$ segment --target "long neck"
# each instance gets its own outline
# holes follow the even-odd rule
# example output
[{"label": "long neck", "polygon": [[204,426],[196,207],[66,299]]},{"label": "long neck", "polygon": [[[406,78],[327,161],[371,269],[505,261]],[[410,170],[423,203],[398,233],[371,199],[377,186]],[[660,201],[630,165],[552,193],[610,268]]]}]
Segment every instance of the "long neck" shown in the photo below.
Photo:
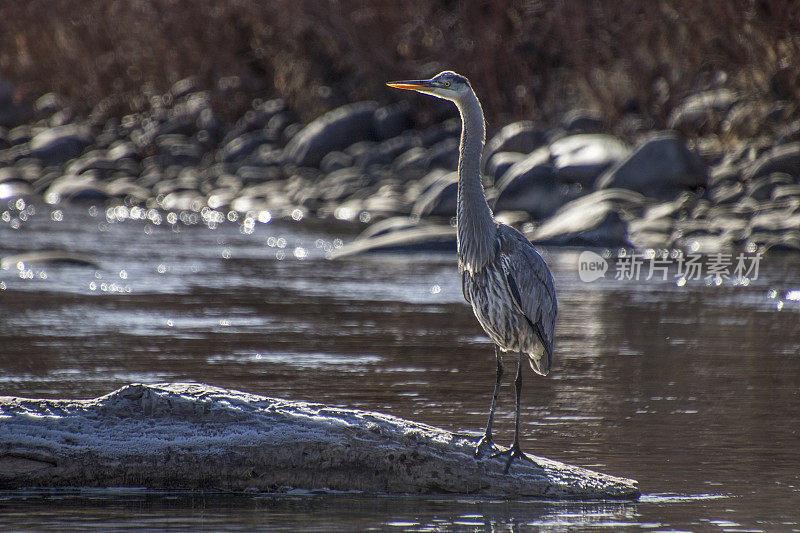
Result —
[{"label": "long neck", "polygon": [[482,109],[476,95],[472,95],[456,103],[462,118],[462,131],[460,145],[457,223],[458,256],[462,268],[472,271],[482,268],[490,259],[494,250],[496,228],[491,211],[487,203],[480,177],[480,161],[485,139],[485,127]]}]

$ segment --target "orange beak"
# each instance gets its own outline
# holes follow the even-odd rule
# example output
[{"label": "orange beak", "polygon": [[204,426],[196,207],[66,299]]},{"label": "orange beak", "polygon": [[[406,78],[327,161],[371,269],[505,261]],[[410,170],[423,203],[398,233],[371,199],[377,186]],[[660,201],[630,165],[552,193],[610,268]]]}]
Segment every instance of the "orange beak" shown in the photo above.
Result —
[{"label": "orange beak", "polygon": [[399,89],[407,90],[411,90],[423,92],[429,92],[433,89],[433,85],[427,80],[411,80],[407,81],[390,82],[386,84],[387,86]]}]

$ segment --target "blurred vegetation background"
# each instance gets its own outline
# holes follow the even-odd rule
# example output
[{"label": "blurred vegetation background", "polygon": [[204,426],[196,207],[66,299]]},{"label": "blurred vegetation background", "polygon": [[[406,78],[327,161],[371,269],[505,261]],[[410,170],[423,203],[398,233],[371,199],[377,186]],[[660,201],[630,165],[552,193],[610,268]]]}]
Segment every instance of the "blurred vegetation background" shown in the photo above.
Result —
[{"label": "blurred vegetation background", "polygon": [[18,98],[34,99],[50,90],[63,96],[78,111],[98,119],[146,109],[177,80],[193,76],[199,88],[211,91],[217,111],[231,117],[239,116],[255,97],[282,97],[306,121],[335,106],[355,100],[399,98],[383,84],[392,79],[427,77],[449,67],[469,76],[478,90],[487,114],[490,132],[512,119],[554,120],[575,106],[599,111],[612,129],[624,129],[623,118],[635,115],[655,129],[665,127],[671,110],[690,92],[722,85],[752,99],[800,101],[800,3],[796,0],[649,0],[631,1],[573,0],[494,0],[490,1],[406,0],[345,1],[291,0],[0,0],[0,75],[16,85]]}]

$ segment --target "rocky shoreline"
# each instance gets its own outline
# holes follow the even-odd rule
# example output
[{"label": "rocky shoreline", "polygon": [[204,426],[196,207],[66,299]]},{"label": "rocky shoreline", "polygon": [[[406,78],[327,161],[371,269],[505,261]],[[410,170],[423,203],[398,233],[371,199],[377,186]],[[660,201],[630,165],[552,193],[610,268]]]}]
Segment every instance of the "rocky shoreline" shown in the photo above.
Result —
[{"label": "rocky shoreline", "polygon": [[[347,104],[303,125],[281,99],[253,100],[250,110],[233,125],[226,125],[213,109],[210,96],[188,78],[175,84],[169,93],[150,97],[150,111],[101,121],[95,117],[77,118],[54,93],[40,97],[26,115],[30,122],[9,129],[0,127],[0,199],[12,220],[17,199],[50,203],[90,202],[96,205],[136,207],[148,217],[154,210],[174,224],[232,220],[265,222],[275,219],[341,221],[363,226],[364,232],[357,240],[357,251],[448,249],[455,248],[453,222],[456,201],[459,119],[451,116],[424,128],[415,124],[407,102],[383,106],[371,100]],[[794,107],[785,101],[766,106],[748,102],[721,88],[691,94],[670,118],[671,131],[640,131],[628,140],[606,133],[597,114],[573,110],[558,126],[547,129],[528,121],[509,123],[487,141],[483,162],[487,195],[498,218],[521,229],[534,243],[644,249],[679,249],[706,254],[735,251],[800,250],[800,121],[788,122]],[[689,143],[681,131],[704,131],[704,136]],[[736,141],[750,130],[774,134]],[[0,107],[13,105],[10,99],[0,94]],[[14,114],[0,108],[0,117]]]}]

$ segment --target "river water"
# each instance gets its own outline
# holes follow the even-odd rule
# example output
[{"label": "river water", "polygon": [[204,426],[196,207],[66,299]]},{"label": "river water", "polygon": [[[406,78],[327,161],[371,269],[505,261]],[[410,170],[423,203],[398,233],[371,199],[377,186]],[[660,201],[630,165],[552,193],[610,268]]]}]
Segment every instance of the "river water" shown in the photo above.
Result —
[{"label": "river water", "polygon": [[[551,531],[800,531],[800,257],[776,253],[765,254],[749,284],[701,279],[677,282],[671,269],[666,279],[616,279],[613,265],[602,279],[587,284],[578,277],[579,250],[549,249],[542,251],[554,274],[559,303],[553,373],[545,379],[526,372],[521,430],[523,448],[531,453],[638,480],[644,496],[637,503],[510,501],[447,497],[399,497],[334,494],[242,494],[159,492],[129,489],[0,492],[0,529],[124,528],[238,530]],[[225,214],[174,214],[83,206],[1,205],[0,256],[50,248],[89,254],[100,265],[10,263],[0,273],[0,395],[93,398],[132,382],[194,381],[265,395],[379,411],[478,436],[485,423],[494,377],[493,351],[463,299],[453,254],[373,255],[330,261],[325,254],[353,239],[356,228],[303,221],[225,220]],[[513,428],[513,363],[501,392],[496,428],[498,442],[510,441]]]}]

